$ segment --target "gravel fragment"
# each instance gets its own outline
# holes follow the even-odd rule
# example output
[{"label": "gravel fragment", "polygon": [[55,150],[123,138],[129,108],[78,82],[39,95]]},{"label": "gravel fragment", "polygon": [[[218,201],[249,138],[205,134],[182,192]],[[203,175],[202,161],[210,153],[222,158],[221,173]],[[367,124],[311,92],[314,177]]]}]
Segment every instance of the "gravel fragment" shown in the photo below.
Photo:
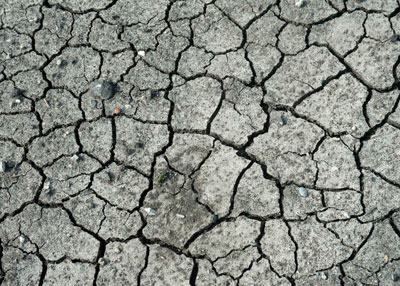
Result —
[{"label": "gravel fragment", "polygon": [[397,274],[393,274],[392,277],[393,281],[397,282],[398,281],[400,280],[400,276]]},{"label": "gravel fragment", "polygon": [[143,209],[150,215],[153,216],[157,214],[157,211],[156,210],[149,207]]},{"label": "gravel fragment", "polygon": [[76,161],[78,161],[80,157],[76,154],[74,154],[71,158],[71,160]]},{"label": "gravel fragment", "polygon": [[45,190],[49,190],[50,188],[50,181],[49,183],[48,181],[44,183],[43,189]]},{"label": "gravel fragment", "polygon": [[5,172],[6,168],[6,163],[4,161],[0,161],[0,171],[1,173]]},{"label": "gravel fragment", "polygon": [[306,1],[304,0],[300,0],[296,1],[295,5],[300,8],[304,7],[306,5]]},{"label": "gravel fragment", "polygon": [[93,96],[100,97],[105,100],[107,100],[113,97],[115,92],[113,84],[107,81],[101,80],[97,80],[93,82],[92,81],[90,88],[90,90]]},{"label": "gravel fragment", "polygon": [[91,102],[90,102],[92,107],[94,108],[98,108],[98,101],[96,100],[91,100]]},{"label": "gravel fragment", "polygon": [[25,243],[25,241],[26,241],[24,236],[19,236],[18,241],[19,239],[19,242],[21,245]]},{"label": "gravel fragment", "polygon": [[391,36],[391,41],[394,42],[399,41],[400,39],[400,35],[396,34],[395,34]]},{"label": "gravel fragment", "polygon": [[301,187],[297,190],[299,190],[299,194],[303,197],[307,197],[308,196],[308,192],[306,188],[302,187]]}]

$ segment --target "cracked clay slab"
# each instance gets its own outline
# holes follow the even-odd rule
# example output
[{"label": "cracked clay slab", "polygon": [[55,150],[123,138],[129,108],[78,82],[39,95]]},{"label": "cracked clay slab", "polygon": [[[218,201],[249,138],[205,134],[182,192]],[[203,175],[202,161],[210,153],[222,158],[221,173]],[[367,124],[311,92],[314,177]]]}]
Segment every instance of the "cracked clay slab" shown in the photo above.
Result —
[{"label": "cracked clay slab", "polygon": [[157,0],[0,0],[0,285],[195,286],[325,286],[398,285],[400,278],[400,56],[400,0]]}]

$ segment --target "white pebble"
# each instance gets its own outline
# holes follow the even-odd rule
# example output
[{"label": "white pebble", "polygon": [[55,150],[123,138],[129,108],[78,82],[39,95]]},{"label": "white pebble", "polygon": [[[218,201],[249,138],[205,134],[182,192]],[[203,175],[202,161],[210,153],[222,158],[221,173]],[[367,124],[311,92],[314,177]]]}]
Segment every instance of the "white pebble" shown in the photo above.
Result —
[{"label": "white pebble", "polygon": [[305,0],[299,0],[297,1],[296,1],[295,5],[298,7],[303,7],[305,3]]},{"label": "white pebble", "polygon": [[157,211],[153,209],[148,207],[149,208],[144,208],[144,209],[149,215],[153,216],[157,214]]},{"label": "white pebble", "polygon": [[185,216],[181,214],[176,214],[176,217],[183,219],[185,218]]},{"label": "white pebble", "polygon": [[46,190],[50,189],[50,182],[45,182],[43,187],[45,191]]},{"label": "white pebble", "polygon": [[23,244],[25,241],[25,237],[21,236],[19,236],[19,239],[18,237],[20,244]]},{"label": "white pebble", "polygon": [[74,161],[78,161],[79,160],[79,156],[75,154],[70,158]]},{"label": "white pebble", "polygon": [[56,61],[57,66],[58,65],[60,65],[62,61],[59,59]]},{"label": "white pebble", "polygon": [[21,100],[20,99],[16,99],[15,101],[17,104],[21,103]]},{"label": "white pebble", "polygon": [[1,173],[5,172],[6,168],[6,163],[4,161],[0,161],[0,171]]},{"label": "white pebble", "polygon": [[303,197],[307,197],[308,196],[308,192],[306,188],[302,187],[301,187],[297,190],[299,190],[299,194]]},{"label": "white pebble", "polygon": [[114,251],[115,251],[116,255],[117,254],[121,253],[123,249],[121,248],[123,247],[120,246],[116,247]]},{"label": "white pebble", "polygon": [[145,51],[141,50],[142,51],[138,51],[138,55],[142,57],[146,56],[145,55]]}]

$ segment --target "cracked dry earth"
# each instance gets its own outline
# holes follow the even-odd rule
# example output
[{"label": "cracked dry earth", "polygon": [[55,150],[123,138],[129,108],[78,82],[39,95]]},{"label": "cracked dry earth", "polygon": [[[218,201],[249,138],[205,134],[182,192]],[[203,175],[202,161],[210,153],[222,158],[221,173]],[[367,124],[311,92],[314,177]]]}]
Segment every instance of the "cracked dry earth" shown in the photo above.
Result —
[{"label": "cracked dry earth", "polygon": [[[244,1],[214,0],[169,1],[165,0],[1,0],[0,8],[0,285],[9,285],[351,285],[399,285],[400,275],[400,0],[248,0]],[[113,88],[111,97],[100,95],[93,90],[95,80],[103,80]]]}]

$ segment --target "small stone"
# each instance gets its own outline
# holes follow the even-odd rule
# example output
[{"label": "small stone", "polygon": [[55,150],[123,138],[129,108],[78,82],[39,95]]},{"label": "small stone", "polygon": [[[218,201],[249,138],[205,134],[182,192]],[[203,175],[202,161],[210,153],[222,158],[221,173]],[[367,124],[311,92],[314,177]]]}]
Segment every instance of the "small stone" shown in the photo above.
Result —
[{"label": "small stone", "polygon": [[75,162],[79,160],[81,158],[76,154],[74,154],[71,158],[71,160],[75,161]]},{"label": "small stone", "polygon": [[102,266],[106,264],[106,260],[104,258],[100,258],[98,261],[98,264]]},{"label": "small stone", "polygon": [[67,66],[68,65],[68,61],[63,59],[63,61],[62,59],[59,65],[60,68],[63,68]]},{"label": "small stone", "polygon": [[19,97],[24,94],[24,91],[20,89],[17,88],[13,90],[11,94],[11,97]]},{"label": "small stone", "polygon": [[59,58],[56,62],[56,63],[58,66],[61,65],[61,61],[62,62]]},{"label": "small stone", "polygon": [[297,1],[296,1],[295,5],[300,8],[305,6],[306,3],[305,0],[299,0]]},{"label": "small stone", "polygon": [[114,110],[114,114],[117,115],[119,115],[121,111],[120,108],[116,107]]},{"label": "small stone", "polygon": [[98,101],[96,100],[91,100],[91,105],[93,108],[97,108],[98,106]]},{"label": "small stone", "polygon": [[21,99],[18,98],[14,101],[18,104],[21,103]]},{"label": "small stone", "polygon": [[400,35],[396,34],[395,34],[391,36],[391,41],[394,42],[399,41],[400,39]]},{"label": "small stone", "polygon": [[5,172],[6,168],[6,163],[4,161],[0,161],[0,172],[3,173]]},{"label": "small stone", "polygon": [[114,251],[115,251],[116,255],[117,254],[121,253],[123,249],[121,248],[123,247],[120,246],[116,247]]},{"label": "small stone", "polygon": [[142,51],[138,51],[138,55],[142,57],[146,56],[145,55],[145,51],[141,50]]},{"label": "small stone", "polygon": [[281,125],[283,126],[287,124],[288,120],[286,116],[282,115],[280,116],[279,116],[278,120]]},{"label": "small stone", "polygon": [[183,219],[185,218],[185,216],[181,214],[176,214],[176,217]]},{"label": "small stone", "polygon": [[325,280],[329,279],[328,278],[327,274],[325,272],[321,272],[321,278]]},{"label": "small stone", "polygon": [[389,261],[389,257],[390,256],[386,255],[384,257],[385,262],[388,262]]},{"label": "small stone", "polygon": [[309,196],[308,195],[308,192],[306,188],[302,187],[301,187],[298,189],[299,191],[300,196],[305,197]]},{"label": "small stone", "polygon": [[258,243],[255,239],[254,241],[250,242],[250,246],[251,245],[256,247],[260,245],[259,242]]},{"label": "small stone", "polygon": [[48,181],[44,183],[43,189],[45,190],[49,190],[50,188],[50,181],[49,183]]},{"label": "small stone", "polygon": [[150,215],[153,216],[157,214],[157,211],[156,210],[149,207],[143,209]]},{"label": "small stone", "polygon": [[20,244],[26,243],[25,242],[25,237],[23,236],[19,236],[18,241],[19,239]]},{"label": "small stone", "polygon": [[400,280],[400,276],[397,274],[392,274],[392,280],[396,282]]},{"label": "small stone", "polygon": [[57,22],[56,25],[56,27],[57,31],[63,30],[61,29],[63,28],[62,24],[61,24]]},{"label": "small stone", "polygon": [[93,82],[92,81],[90,89],[93,96],[100,97],[105,100],[107,100],[113,97],[114,95],[114,86],[109,82],[102,80],[97,80]]},{"label": "small stone", "polygon": [[159,96],[159,91],[155,90],[152,90],[150,94],[150,98],[153,99]]}]

